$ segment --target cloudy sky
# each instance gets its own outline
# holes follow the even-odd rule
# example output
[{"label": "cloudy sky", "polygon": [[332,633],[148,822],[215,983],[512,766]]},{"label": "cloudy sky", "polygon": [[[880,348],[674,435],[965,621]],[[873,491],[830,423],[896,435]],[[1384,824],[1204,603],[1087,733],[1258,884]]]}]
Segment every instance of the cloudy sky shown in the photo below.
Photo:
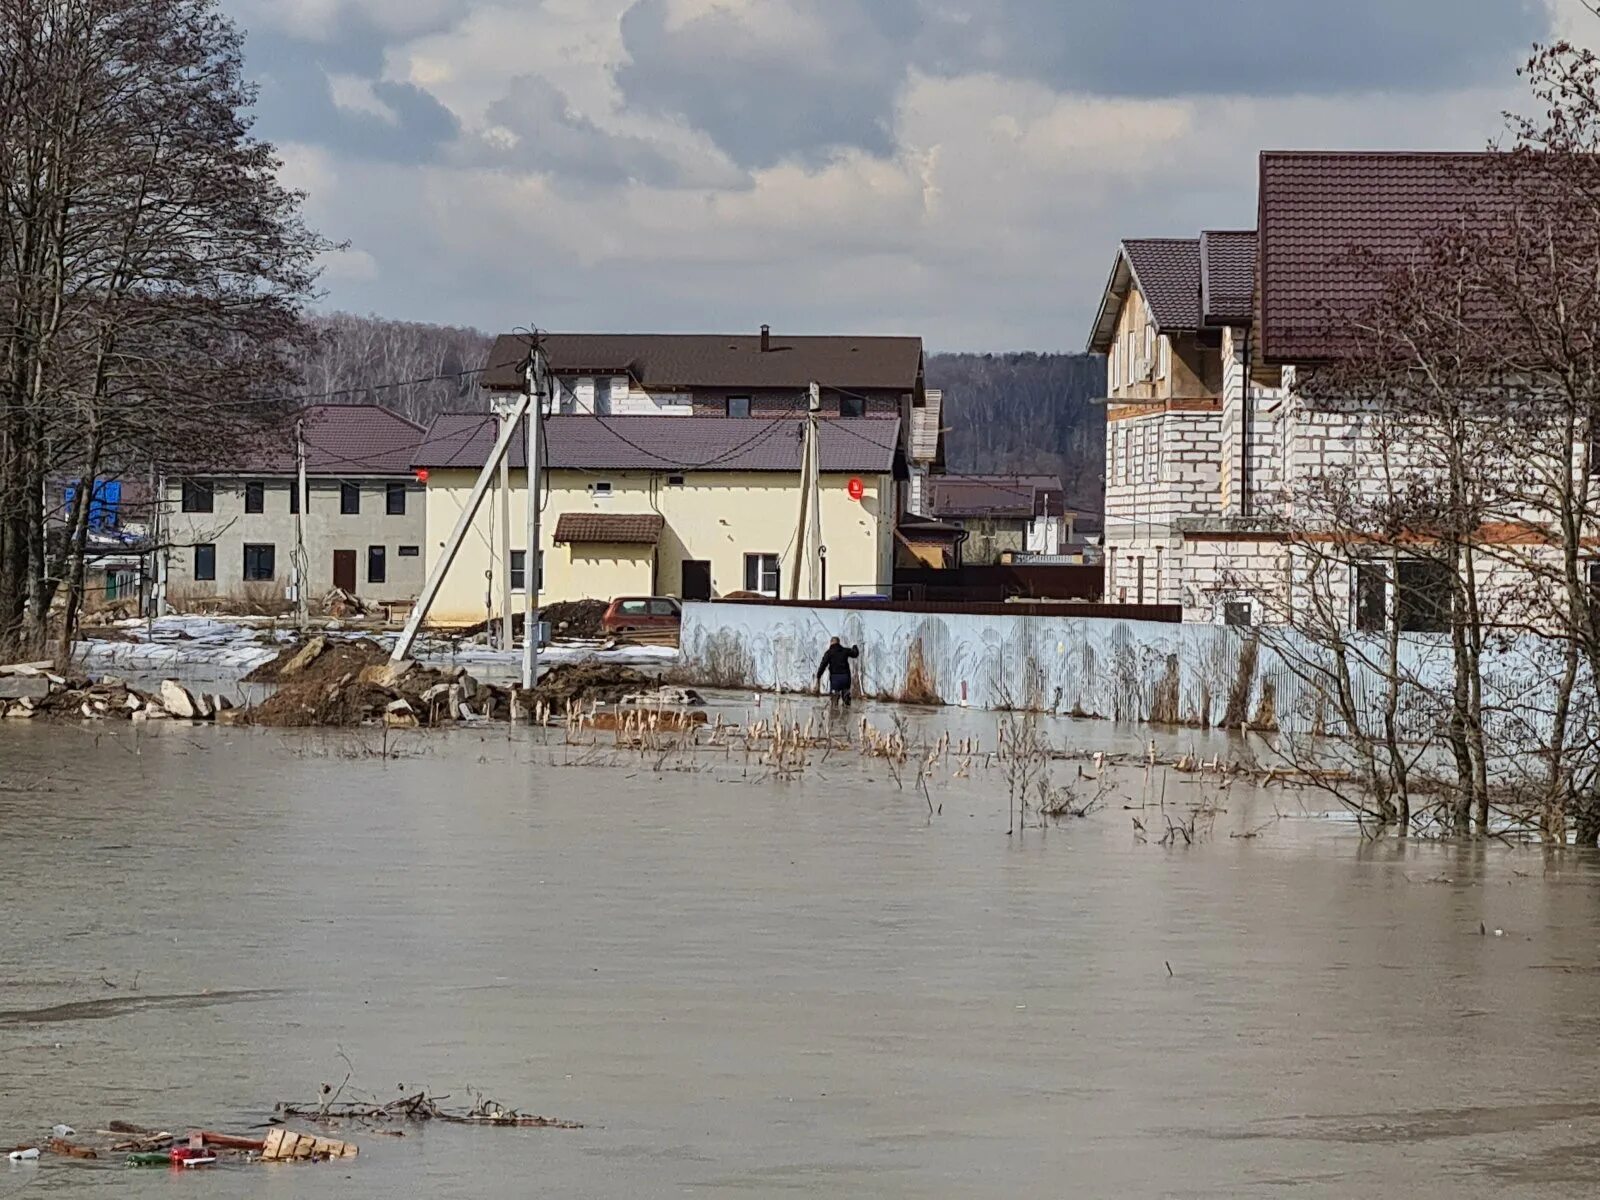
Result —
[{"label": "cloudy sky", "polygon": [[527,325],[566,330],[749,331],[921,333],[933,349],[1081,349],[1118,238],[1253,225],[1255,152],[1278,147],[1482,147],[1520,96],[1514,70],[1532,42],[1562,34],[1600,45],[1600,22],[1572,0],[779,0],[223,0],[248,33],[248,65],[261,84],[258,131],[279,145],[290,181],[308,191],[312,222],[351,249],[329,259],[324,279],[329,307],[495,330]]}]

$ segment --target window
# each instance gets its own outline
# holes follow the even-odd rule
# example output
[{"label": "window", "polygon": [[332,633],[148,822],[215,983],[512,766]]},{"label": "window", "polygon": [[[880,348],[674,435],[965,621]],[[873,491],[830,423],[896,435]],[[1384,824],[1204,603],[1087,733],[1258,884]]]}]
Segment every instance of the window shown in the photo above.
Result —
[{"label": "window", "polygon": [[594,396],[593,411],[595,415],[609,415],[611,411],[611,397],[612,381],[610,377],[597,378],[594,383]]},{"label": "window", "polygon": [[1166,379],[1170,376],[1171,362],[1171,343],[1168,335],[1161,335],[1158,340],[1157,347],[1157,373],[1159,379]]},{"label": "window", "polygon": [[677,487],[681,487],[685,486],[685,476],[680,474],[668,475],[667,482],[669,486]]},{"label": "window", "polygon": [[841,395],[840,400],[840,416],[845,417],[865,417],[865,398],[861,396]]},{"label": "window", "polygon": [[195,544],[194,549],[194,557],[193,578],[197,581],[212,581],[216,580],[215,565],[215,544]]},{"label": "window", "polygon": [[[524,591],[526,587],[526,553],[523,549],[511,551],[510,580],[512,591]],[[537,585],[542,591],[543,585],[543,560],[541,551],[538,564],[539,570]]]},{"label": "window", "polygon": [[1413,560],[1399,562],[1396,595],[1396,611],[1400,629],[1405,632],[1447,632],[1450,628],[1454,579],[1450,569],[1446,564],[1430,560]]},{"label": "window", "polygon": [[1381,633],[1386,629],[1388,621],[1387,615],[1389,580],[1389,572],[1386,563],[1357,563],[1354,568],[1353,609],[1353,625],[1358,632]]},{"label": "window", "polygon": [[275,577],[275,546],[271,544],[245,544],[243,548],[244,552],[244,580],[249,581],[272,581]]},{"label": "window", "polygon": [[649,603],[649,614],[656,617],[673,617],[679,615],[679,607],[675,601],[668,599],[652,599]]},{"label": "window", "polygon": [[779,559],[777,554],[745,554],[745,590],[777,598],[780,589],[779,578]]},{"label": "window", "polygon": [[1144,358],[1153,365],[1155,357],[1155,330],[1153,325],[1147,324],[1144,329]]},{"label": "window", "polygon": [[301,490],[298,480],[291,482],[289,489],[289,506],[288,511],[290,515],[298,515],[300,511]]},{"label": "window", "polygon": [[358,484],[352,483],[341,483],[340,511],[342,515],[355,515],[360,513],[360,488]]},{"label": "window", "polygon": [[751,416],[751,398],[747,396],[729,396],[726,400],[726,416],[730,417],[747,418]]},{"label": "window", "polygon": [[1223,622],[1226,626],[1247,628],[1254,625],[1253,614],[1253,605],[1251,601],[1227,601],[1223,607]]},{"label": "window", "polygon": [[398,556],[403,558],[420,557],[420,547],[416,545],[400,545],[397,550]]},{"label": "window", "polygon": [[197,513],[210,513],[214,511],[213,485],[208,481],[183,480],[181,506],[182,512]]},{"label": "window", "polygon": [[597,481],[592,486],[592,493],[596,496],[610,496],[612,493],[612,484],[608,481]]},{"label": "window", "polygon": [[259,514],[264,512],[264,483],[257,481],[245,483],[244,494],[244,511],[248,514]]},{"label": "window", "polygon": [[386,582],[386,547],[381,545],[370,545],[367,552],[367,583],[381,584]]},{"label": "window", "polygon": [[619,615],[641,617],[649,615],[649,601],[642,599],[628,599],[620,602],[618,608]]},{"label": "window", "polygon": [[402,482],[391,482],[386,485],[386,515],[405,515],[407,499],[407,485]]},{"label": "window", "polygon": [[1108,391],[1114,393],[1119,383],[1118,376],[1116,347],[1112,347],[1112,351],[1108,356],[1107,368],[1108,372]]}]

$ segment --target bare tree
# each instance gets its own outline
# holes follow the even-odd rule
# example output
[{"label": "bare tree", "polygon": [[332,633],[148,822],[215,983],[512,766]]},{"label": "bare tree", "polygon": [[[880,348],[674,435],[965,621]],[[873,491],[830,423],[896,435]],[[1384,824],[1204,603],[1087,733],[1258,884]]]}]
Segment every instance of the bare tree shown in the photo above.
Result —
[{"label": "bare tree", "polygon": [[[328,246],[300,220],[301,196],[278,184],[275,151],[249,132],[253,88],[242,75],[241,36],[211,0],[0,0],[0,410],[0,643],[43,643],[56,589],[68,585],[63,644],[70,640],[82,591],[89,504],[96,478],[134,463],[197,463],[280,425],[293,379],[293,357],[307,337],[303,309],[315,282],[315,257]],[[62,476],[78,481],[59,554],[49,552],[44,496]]]}]

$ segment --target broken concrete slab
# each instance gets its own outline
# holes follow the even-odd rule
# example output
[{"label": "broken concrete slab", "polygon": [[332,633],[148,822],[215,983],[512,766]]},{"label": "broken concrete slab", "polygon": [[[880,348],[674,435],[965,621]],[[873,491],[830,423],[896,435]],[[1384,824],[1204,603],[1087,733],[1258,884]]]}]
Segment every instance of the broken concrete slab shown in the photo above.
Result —
[{"label": "broken concrete slab", "polygon": [[162,704],[168,714],[179,719],[197,719],[198,710],[193,696],[177,681],[169,679],[162,681],[160,688],[160,696]]},{"label": "broken concrete slab", "polygon": [[0,676],[0,700],[42,699],[48,696],[51,690],[51,682],[41,674],[19,675]]},{"label": "broken concrete slab", "polygon": [[44,675],[54,664],[47,660],[35,662],[0,665],[0,676],[23,676],[28,677]]},{"label": "broken concrete slab", "polygon": [[327,639],[322,636],[317,636],[307,643],[304,648],[286,663],[279,672],[279,678],[290,678],[302,671],[318,658],[327,648]]}]

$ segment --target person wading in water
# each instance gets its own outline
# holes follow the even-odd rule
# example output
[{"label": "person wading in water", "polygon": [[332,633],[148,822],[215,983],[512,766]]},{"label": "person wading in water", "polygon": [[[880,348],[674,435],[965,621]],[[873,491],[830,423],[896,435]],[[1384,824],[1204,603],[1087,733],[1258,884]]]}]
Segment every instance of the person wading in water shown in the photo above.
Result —
[{"label": "person wading in water", "polygon": [[837,636],[831,638],[828,646],[823,655],[815,676],[819,682],[825,672],[828,676],[831,703],[841,700],[847,708],[851,703],[852,679],[850,660],[859,657],[859,646],[844,647]]}]

